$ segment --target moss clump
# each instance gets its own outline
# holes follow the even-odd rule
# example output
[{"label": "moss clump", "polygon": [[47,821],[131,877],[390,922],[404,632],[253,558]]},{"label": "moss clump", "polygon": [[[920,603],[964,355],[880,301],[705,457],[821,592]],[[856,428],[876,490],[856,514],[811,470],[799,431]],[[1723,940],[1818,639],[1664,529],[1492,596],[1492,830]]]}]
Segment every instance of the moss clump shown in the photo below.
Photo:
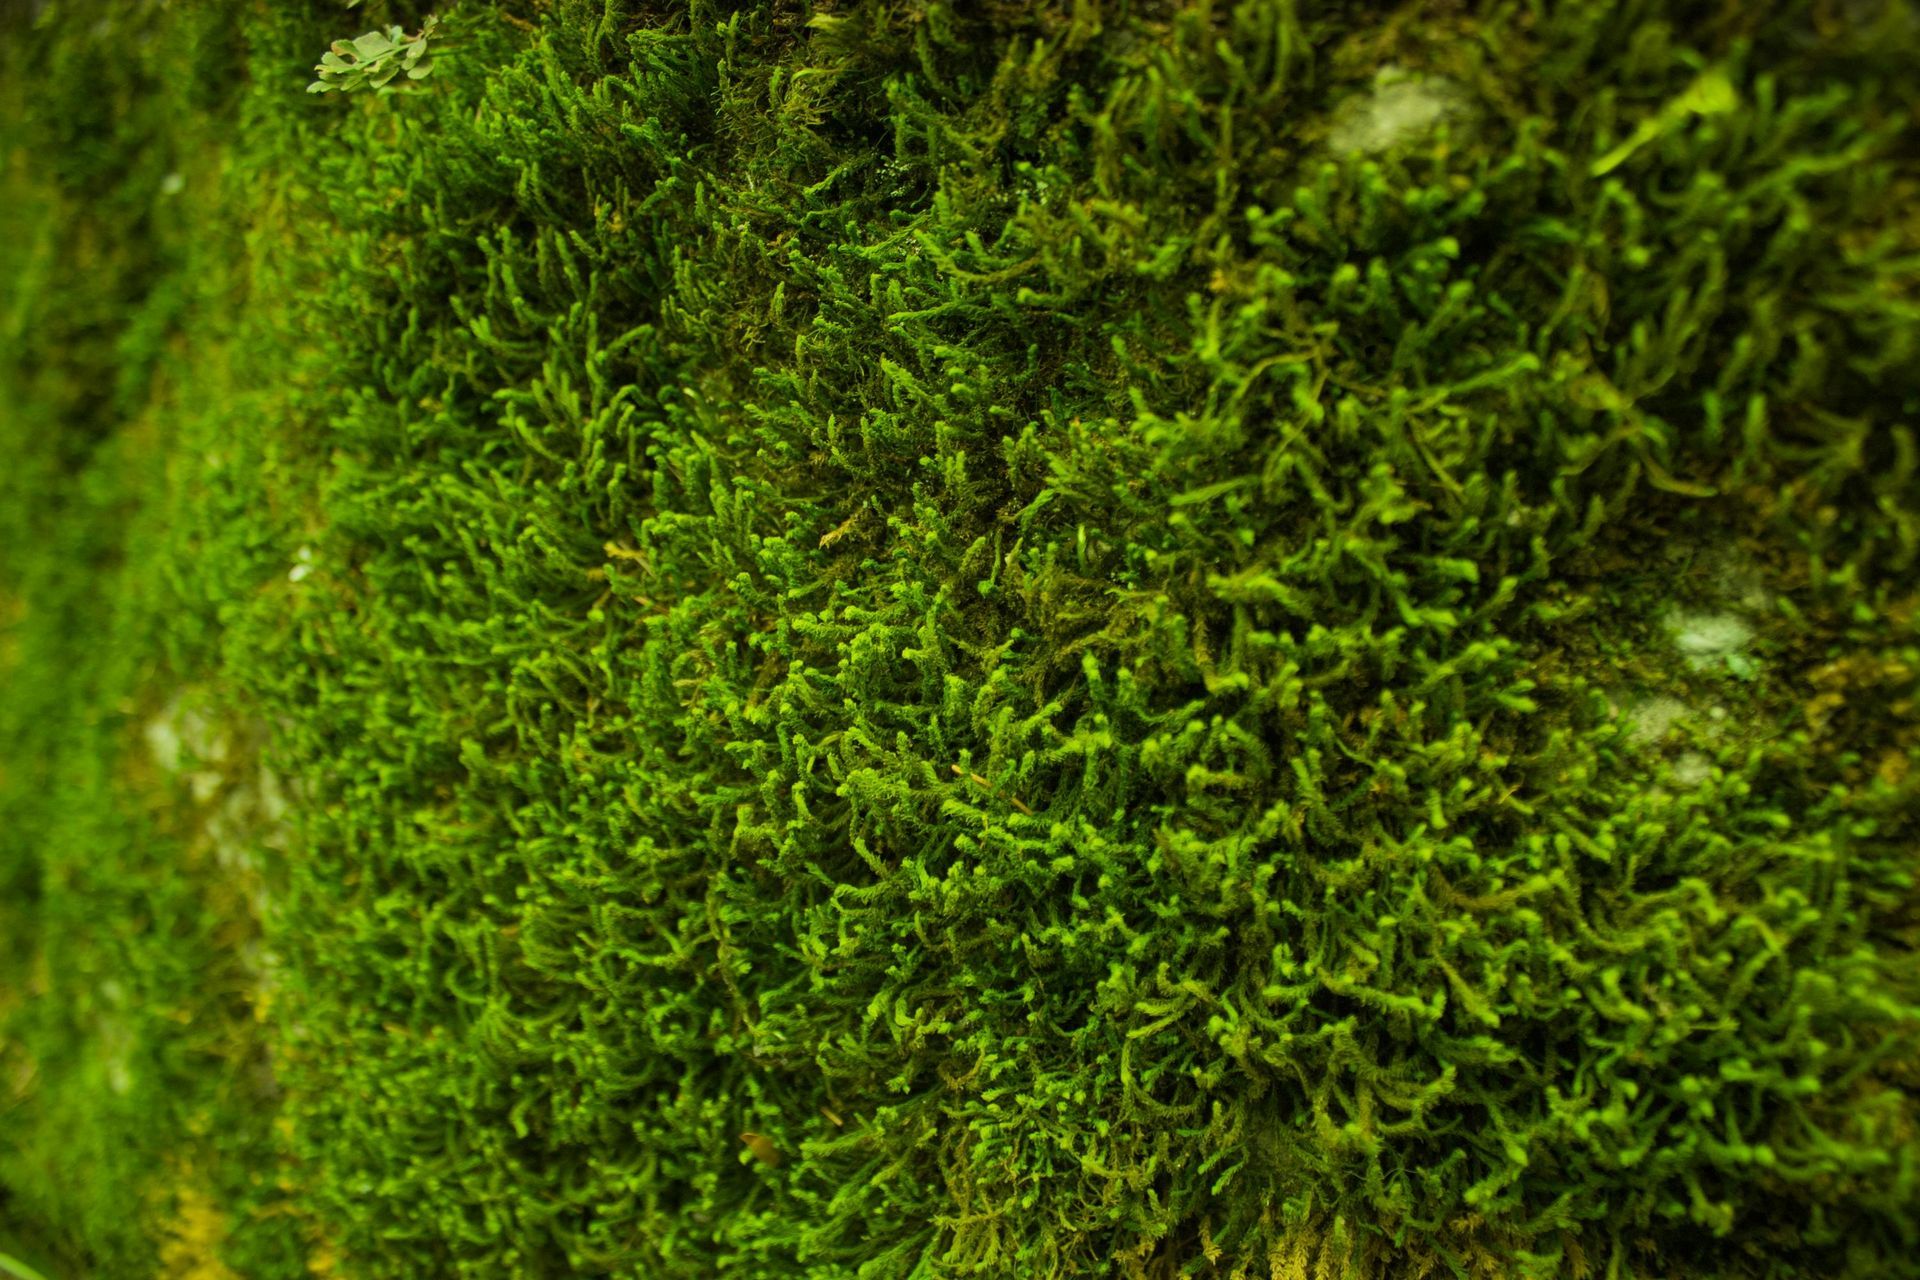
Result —
[{"label": "moss clump", "polygon": [[[389,96],[303,94],[314,58],[363,17],[335,6],[71,2],[8,32],[0,435],[0,940],[0,1210],[27,1247],[75,1273],[369,1276],[900,1277],[1887,1276],[1920,1252],[1920,953],[1916,446],[1920,38],[1907,5],[821,4],[469,3],[439,13],[432,77]],[[186,686],[207,693],[231,750],[180,774],[152,767],[141,734]],[[1444,106],[1380,145],[1352,133],[1354,103],[1444,88]],[[1700,664],[1666,620],[1739,610],[1740,644]],[[235,815],[264,762],[287,806],[248,837]],[[1651,735],[1621,702],[1726,711],[1712,733],[1677,714]],[[363,21],[418,30],[426,12],[390,2]]]}]

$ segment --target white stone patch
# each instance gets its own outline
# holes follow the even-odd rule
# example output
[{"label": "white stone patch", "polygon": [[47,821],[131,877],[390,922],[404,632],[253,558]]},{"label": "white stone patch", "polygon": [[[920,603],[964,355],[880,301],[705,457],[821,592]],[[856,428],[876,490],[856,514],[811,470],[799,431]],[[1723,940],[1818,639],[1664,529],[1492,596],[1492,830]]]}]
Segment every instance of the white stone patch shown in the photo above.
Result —
[{"label": "white stone patch", "polygon": [[146,724],[142,733],[150,755],[162,772],[173,773],[179,769],[182,748],[176,702]]},{"label": "white stone patch", "polygon": [[124,1095],[132,1089],[133,1075],[131,1064],[132,1034],[126,1020],[116,1012],[103,1014],[97,1021],[94,1049],[99,1056],[106,1085],[115,1095]]},{"label": "white stone patch", "polygon": [[145,725],[143,734],[148,750],[156,765],[167,774],[178,774],[187,768],[186,779],[196,802],[204,803],[218,791],[221,779],[218,769],[228,758],[229,744],[225,734],[217,723],[183,694],[177,694],[162,711]]},{"label": "white stone patch", "polygon": [[259,768],[256,783],[256,798],[261,819],[269,826],[277,828],[283,825],[288,807],[286,790],[277,774],[263,763]]},{"label": "white stone patch", "polygon": [[1724,669],[1729,660],[1741,655],[1754,636],[1753,628],[1737,614],[1721,611],[1694,611],[1677,609],[1668,615],[1665,624],[1676,646],[1689,665],[1696,670]]},{"label": "white stone patch", "polygon": [[256,917],[264,918],[268,905],[261,869],[263,852],[287,850],[290,831],[287,812],[299,794],[262,760],[250,774],[237,770],[231,729],[207,712],[193,694],[179,693],[143,729],[146,746],[157,767],[169,775],[184,776],[196,804],[207,805],[218,797],[219,803],[199,818],[200,829],[210,844],[217,865],[230,874],[243,878],[251,887],[248,894]]},{"label": "white stone patch", "polygon": [[1675,759],[1671,767],[1671,778],[1676,785],[1685,788],[1696,788],[1709,780],[1712,774],[1712,765],[1708,756],[1696,751],[1689,751],[1683,753]]},{"label": "white stone patch", "polygon": [[1664,739],[1673,728],[1688,716],[1689,708],[1681,701],[1673,697],[1661,695],[1639,699],[1628,706],[1624,713],[1627,723],[1629,742],[1639,746],[1650,746]]},{"label": "white stone patch", "polygon": [[1467,105],[1463,90],[1453,82],[1442,77],[1419,74],[1392,63],[1377,70],[1369,92],[1351,97],[1338,108],[1328,141],[1334,150],[1347,153],[1378,154],[1432,132],[1442,121],[1463,115]]},{"label": "white stone patch", "polygon": [[[266,881],[265,869],[272,855],[289,853],[292,831],[288,816],[290,786],[262,759],[252,772],[230,777],[221,802],[206,815],[202,829],[217,865],[246,888],[249,907],[256,921],[265,922],[272,904]],[[256,942],[242,948],[242,962],[251,976],[259,980],[269,957]]]}]

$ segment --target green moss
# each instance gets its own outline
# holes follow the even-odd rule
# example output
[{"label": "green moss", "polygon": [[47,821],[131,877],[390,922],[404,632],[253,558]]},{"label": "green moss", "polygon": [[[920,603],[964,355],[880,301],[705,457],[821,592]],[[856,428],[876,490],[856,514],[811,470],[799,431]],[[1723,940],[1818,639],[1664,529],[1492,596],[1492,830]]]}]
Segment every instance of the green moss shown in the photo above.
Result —
[{"label": "green moss", "polygon": [[[62,3],[6,36],[7,355],[1,360],[0,731],[0,1214],[65,1273],[419,1276],[1882,1276],[1920,1252],[1920,999],[1914,849],[1920,719],[1916,120],[1920,35],[1908,5],[963,5],[459,4],[439,14],[433,77],[395,95],[305,95],[313,61],[356,24],[419,28],[422,7]],[[189,686],[227,727],[209,790],[152,758],[142,732]],[[1445,85],[1445,109],[1376,147],[1354,104]],[[1733,619],[1737,659],[1705,663],[1672,618]],[[262,763],[289,797],[284,831],[253,796]],[[1678,707],[1651,736],[1630,707]]]}]

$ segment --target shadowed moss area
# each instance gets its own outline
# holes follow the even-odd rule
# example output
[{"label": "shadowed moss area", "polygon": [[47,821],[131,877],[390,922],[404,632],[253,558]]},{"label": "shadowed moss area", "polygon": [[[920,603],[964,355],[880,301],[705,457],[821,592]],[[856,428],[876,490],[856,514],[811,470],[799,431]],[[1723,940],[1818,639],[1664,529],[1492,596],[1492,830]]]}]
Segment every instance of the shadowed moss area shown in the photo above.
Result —
[{"label": "shadowed moss area", "polygon": [[[1442,3],[463,0],[44,0],[0,12],[0,1258],[68,1277],[1228,1278],[1892,1277],[1920,1253],[1920,9],[1905,1]],[[431,73],[396,92],[305,92],[332,40],[433,18]]]}]

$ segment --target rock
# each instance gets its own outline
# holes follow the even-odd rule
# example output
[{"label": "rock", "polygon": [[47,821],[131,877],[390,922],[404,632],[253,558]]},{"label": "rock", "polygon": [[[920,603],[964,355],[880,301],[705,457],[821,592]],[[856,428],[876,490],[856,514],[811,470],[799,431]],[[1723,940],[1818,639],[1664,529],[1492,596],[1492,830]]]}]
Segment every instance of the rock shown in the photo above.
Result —
[{"label": "rock", "polygon": [[1665,738],[1670,731],[1689,714],[1689,708],[1676,698],[1662,695],[1641,698],[1629,704],[1624,712],[1628,727],[1628,741],[1639,746],[1650,746]]},{"label": "rock", "polygon": [[1674,760],[1671,769],[1671,778],[1676,785],[1685,788],[1695,788],[1708,781],[1712,773],[1712,764],[1707,756],[1700,752],[1690,751],[1682,754]]},{"label": "rock", "polygon": [[1666,626],[1680,652],[1690,666],[1697,670],[1712,670],[1726,667],[1730,660],[1742,654],[1754,635],[1752,627],[1738,615],[1722,611],[1695,611],[1676,609],[1666,618]]},{"label": "rock", "polygon": [[183,772],[196,802],[205,803],[218,791],[221,783],[220,767],[228,760],[230,749],[228,737],[220,725],[185,693],[179,693],[144,727],[143,736],[154,763],[166,774],[179,774]]},{"label": "rock", "polygon": [[1347,153],[1378,154],[1431,133],[1443,121],[1464,117],[1468,105],[1464,92],[1457,84],[1442,77],[1421,74],[1391,63],[1376,72],[1370,92],[1349,98],[1336,112],[1328,143],[1334,150]]}]

